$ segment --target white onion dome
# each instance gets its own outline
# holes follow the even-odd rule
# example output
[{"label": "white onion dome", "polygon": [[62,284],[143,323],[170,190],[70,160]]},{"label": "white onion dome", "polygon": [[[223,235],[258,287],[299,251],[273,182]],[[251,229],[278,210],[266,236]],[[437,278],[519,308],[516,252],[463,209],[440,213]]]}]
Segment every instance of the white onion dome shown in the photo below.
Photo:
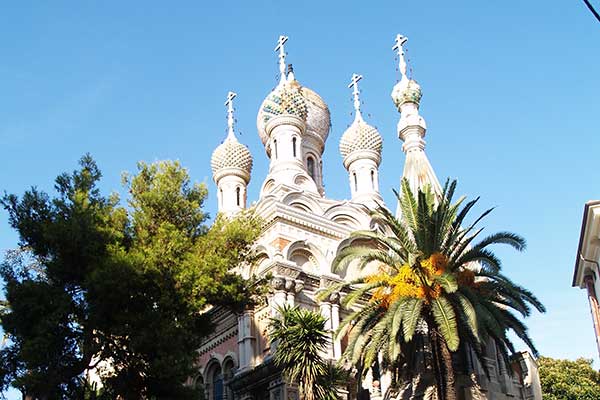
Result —
[{"label": "white onion dome", "polygon": [[379,165],[381,159],[381,155],[383,144],[382,138],[377,129],[365,122],[359,112],[354,121],[341,137],[339,148],[341,154],[344,159],[344,164],[346,169],[352,161],[358,157],[367,157],[371,158]]},{"label": "white onion dome", "polygon": [[248,148],[237,140],[232,134],[226,138],[224,142],[217,147],[214,151],[211,158],[211,165],[213,176],[216,180],[218,175],[231,171],[231,174],[239,175],[248,182],[249,182],[251,170],[252,170],[253,162],[252,156]]},{"label": "white onion dome", "polygon": [[306,125],[306,132],[324,143],[329,134],[331,124],[329,109],[323,100],[317,93],[310,89],[302,86],[295,78],[293,72],[289,72],[287,79],[283,79],[280,83],[265,99],[261,105],[257,117],[257,127],[259,135],[263,144],[267,144],[269,137],[266,130],[266,125],[271,118],[281,115],[292,115],[298,117],[304,121]]},{"label": "white onion dome", "polygon": [[419,106],[422,97],[422,93],[420,85],[415,81],[411,79],[403,79],[395,85],[392,91],[391,96],[398,110],[401,111],[401,106],[406,103],[413,103]]},{"label": "white onion dome", "polygon": [[306,87],[302,87],[301,92],[306,101],[308,109],[308,113],[306,122],[307,128],[307,133],[315,136],[324,143],[326,141],[330,131],[331,125],[331,121],[329,108],[320,96],[312,90]]}]

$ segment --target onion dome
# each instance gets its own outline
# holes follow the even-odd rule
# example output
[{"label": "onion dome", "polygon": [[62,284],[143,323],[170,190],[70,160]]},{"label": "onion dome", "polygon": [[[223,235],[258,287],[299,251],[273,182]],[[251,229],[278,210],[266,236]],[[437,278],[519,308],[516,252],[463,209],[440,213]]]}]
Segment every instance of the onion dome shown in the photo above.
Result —
[{"label": "onion dome", "polygon": [[350,126],[344,133],[340,141],[339,149],[341,154],[344,158],[344,163],[346,166],[346,161],[351,154],[358,151],[367,151],[372,152],[375,157],[378,165],[380,161],[383,144],[382,138],[377,129],[365,122],[359,114],[356,115],[358,116]]},{"label": "onion dome", "polygon": [[302,87],[301,92],[306,101],[308,109],[308,113],[306,121],[307,128],[307,132],[316,136],[321,139],[324,143],[329,135],[331,124],[330,112],[328,107],[321,97],[314,91],[306,87]]},{"label": "onion dome", "polygon": [[248,175],[248,181],[253,165],[253,160],[249,149],[238,141],[235,137],[227,137],[223,143],[216,148],[211,157],[211,167],[214,175],[223,170],[229,168],[239,169],[239,170],[243,171],[244,175]]},{"label": "onion dome", "polygon": [[422,97],[422,93],[420,85],[415,81],[411,79],[403,79],[396,84],[393,88],[391,95],[394,103],[399,111],[401,111],[401,106],[406,103],[413,103],[419,106]]},{"label": "onion dome", "polygon": [[[377,129],[365,122],[361,116],[358,83],[363,77],[354,73],[349,87],[353,87],[353,92],[355,112],[355,119],[348,129],[344,133],[340,141],[339,150],[344,159],[344,164],[347,169],[350,163],[356,159],[350,155],[355,154],[359,157],[372,158],[378,165],[380,162],[383,142],[382,138]],[[360,151],[360,155],[355,153]]]},{"label": "onion dome", "polygon": [[329,109],[321,97],[311,89],[302,86],[295,78],[290,64],[286,74],[285,61],[286,55],[284,46],[289,37],[281,35],[274,50],[278,52],[279,64],[279,70],[281,79],[278,85],[265,99],[261,105],[257,117],[257,129],[263,145],[267,144],[269,137],[266,130],[266,125],[273,117],[281,115],[292,115],[300,118],[305,124],[305,131],[307,136],[315,138],[322,148],[329,134],[331,124]]},{"label": "onion dome", "polygon": [[267,144],[268,138],[265,128],[269,120],[276,116],[285,115],[292,115],[297,117],[306,122],[308,111],[307,103],[301,92],[301,88],[297,81],[288,82],[285,78],[265,99],[261,105],[257,118],[257,126],[262,143]]},{"label": "onion dome", "polygon": [[421,88],[417,82],[407,77],[407,66],[405,58],[403,45],[408,41],[407,37],[399,34],[396,37],[395,44],[392,49],[397,52],[399,63],[399,70],[401,75],[401,79],[392,89],[391,97],[399,112],[401,112],[401,106],[406,103],[412,103],[419,107],[420,102],[422,95]]},{"label": "onion dome", "polygon": [[268,135],[265,128],[269,120],[274,117],[280,115],[293,115],[298,117],[306,123],[306,132],[315,136],[324,143],[329,134],[331,124],[329,108],[323,100],[317,93],[310,89],[302,86],[295,78],[293,72],[289,72],[287,78],[282,81],[265,99],[261,105],[257,117],[257,127],[262,143],[266,144],[268,140]]},{"label": "onion dome", "polygon": [[229,92],[227,100],[225,104],[228,108],[228,136],[214,151],[211,158],[211,165],[213,176],[216,182],[218,176],[222,176],[228,172],[241,177],[249,183],[253,162],[252,156],[248,148],[237,140],[234,131],[233,104],[233,100],[236,96],[234,92]]}]

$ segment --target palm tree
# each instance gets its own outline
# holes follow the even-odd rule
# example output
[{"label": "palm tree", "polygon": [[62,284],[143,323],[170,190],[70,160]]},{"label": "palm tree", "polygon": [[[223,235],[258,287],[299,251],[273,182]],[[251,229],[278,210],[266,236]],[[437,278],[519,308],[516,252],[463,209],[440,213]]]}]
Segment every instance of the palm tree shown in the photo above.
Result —
[{"label": "palm tree", "polygon": [[350,235],[366,245],[350,246],[340,251],[333,264],[334,270],[342,270],[354,262],[360,270],[376,267],[377,271],[331,288],[328,292],[341,289],[349,292],[342,302],[346,308],[356,309],[341,322],[337,335],[350,334],[344,357],[355,365],[361,365],[368,369],[381,356],[386,366],[397,369],[409,362],[416,348],[430,347],[438,398],[455,400],[456,396],[452,354],[458,350],[461,342],[474,350],[484,368],[483,347],[490,340],[495,343],[507,364],[515,350],[506,333],[512,331],[527,344],[536,356],[537,351],[518,315],[526,317],[531,314],[531,306],[543,313],[545,308],[530,291],[517,285],[501,273],[501,262],[488,247],[495,244],[506,244],[521,252],[525,247],[525,239],[508,231],[496,233],[475,242],[483,228],[477,228],[477,224],[493,210],[487,210],[465,228],[465,219],[479,198],[463,204],[464,197],[452,204],[456,181],[446,184],[440,196],[427,186],[414,196],[407,181],[402,180],[401,195],[396,193],[401,209],[401,217],[396,218],[386,208],[380,207],[370,213],[378,228],[373,231],[358,231]]},{"label": "palm tree", "polygon": [[279,316],[270,319],[269,334],[272,341],[277,343],[274,359],[275,365],[283,369],[284,376],[291,382],[298,382],[301,399],[306,400],[338,400],[336,387],[340,382],[340,370],[323,357],[330,342],[329,335],[325,327],[326,319],[320,314],[306,309],[295,307],[284,306],[278,309]]}]

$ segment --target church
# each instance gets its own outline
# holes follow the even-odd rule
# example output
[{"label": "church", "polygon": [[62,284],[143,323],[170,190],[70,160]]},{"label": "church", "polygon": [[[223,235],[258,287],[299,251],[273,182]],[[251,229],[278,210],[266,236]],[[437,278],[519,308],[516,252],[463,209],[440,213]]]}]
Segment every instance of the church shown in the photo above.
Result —
[{"label": "church", "polygon": [[[339,305],[342,293],[334,293],[324,300],[317,300],[317,294],[331,284],[350,279],[360,272],[349,266],[348,270],[332,272],[331,263],[341,250],[354,244],[350,235],[353,231],[373,228],[368,210],[383,204],[379,183],[383,138],[380,132],[366,121],[361,113],[358,86],[362,76],[354,74],[349,84],[354,100],[354,120],[344,133],[338,145],[343,164],[348,173],[349,200],[329,199],[324,190],[322,157],[331,126],[329,108],[320,96],[297,80],[291,67],[286,66],[285,36],[280,36],[275,50],[278,55],[280,79],[274,90],[268,94],[258,109],[257,130],[270,163],[267,177],[253,177],[263,181],[254,209],[265,225],[256,245],[259,261],[250,266],[239,266],[242,276],[271,276],[269,294],[261,304],[238,315],[219,308],[209,310],[217,328],[198,350],[198,374],[190,381],[207,400],[298,400],[297,388],[284,380],[272,361],[273,349],[268,337],[268,322],[280,305],[295,305],[320,312],[326,319],[333,338],[326,357],[339,360],[345,347],[344,339],[336,340],[333,334],[346,312]],[[410,183],[413,193],[426,184],[441,192],[440,184],[425,152],[426,123],[419,110],[422,93],[419,84],[407,76],[404,49],[407,39],[399,34],[393,48],[399,59],[399,81],[392,89],[392,100],[399,113],[397,131],[405,157],[403,175]],[[489,379],[473,357],[470,364],[471,376],[457,377],[459,399],[541,399],[536,363],[530,353],[523,352],[513,366],[505,366],[491,345],[487,355]],[[238,141],[234,128],[233,103],[236,94],[230,91],[225,104],[228,110],[228,135],[212,154],[211,164],[217,195],[219,212],[232,216],[248,207],[247,186],[251,178],[253,157],[247,147]],[[383,371],[375,376],[371,372],[364,381],[362,399],[422,398],[422,393],[390,395],[388,390],[391,378]],[[518,373],[510,375],[506,368],[513,368]]]}]

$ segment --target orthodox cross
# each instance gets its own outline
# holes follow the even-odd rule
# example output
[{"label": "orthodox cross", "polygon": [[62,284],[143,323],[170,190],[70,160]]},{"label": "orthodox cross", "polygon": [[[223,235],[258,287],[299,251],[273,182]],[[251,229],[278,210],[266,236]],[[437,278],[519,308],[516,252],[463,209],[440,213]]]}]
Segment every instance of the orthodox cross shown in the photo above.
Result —
[{"label": "orthodox cross", "polygon": [[287,41],[289,37],[282,35],[280,35],[278,41],[277,45],[274,51],[279,52],[278,58],[279,56],[279,68],[282,80],[285,79],[285,66],[286,68],[285,59],[286,56],[285,51],[284,45]]},{"label": "orthodox cross", "polygon": [[352,76],[350,84],[349,83],[348,88],[352,88],[353,90],[354,107],[356,112],[356,116],[357,118],[360,114],[360,105],[358,83],[363,77],[362,75],[359,75],[355,73]]},{"label": "orthodox cross", "polygon": [[394,51],[397,51],[399,59],[399,66],[400,72],[402,76],[401,80],[406,80],[407,78],[406,71],[407,73],[407,65],[404,56],[404,50],[403,45],[407,42],[408,38],[402,35],[397,34],[393,48]]},{"label": "orthodox cross", "polygon": [[227,106],[227,111],[228,133],[228,138],[234,138],[234,121],[233,112],[234,114],[233,102],[234,98],[238,95],[235,92],[229,91],[227,97],[227,99],[224,105]]}]

